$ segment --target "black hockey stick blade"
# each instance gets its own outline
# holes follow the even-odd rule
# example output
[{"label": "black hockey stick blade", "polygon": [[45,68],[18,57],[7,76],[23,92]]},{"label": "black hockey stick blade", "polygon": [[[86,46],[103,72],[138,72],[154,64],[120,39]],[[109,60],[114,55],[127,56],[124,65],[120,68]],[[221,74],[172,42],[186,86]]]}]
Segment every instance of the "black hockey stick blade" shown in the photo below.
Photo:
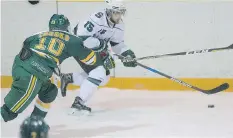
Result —
[{"label": "black hockey stick blade", "polygon": [[195,86],[189,84],[183,81],[172,77],[157,70],[149,67],[137,62],[138,65],[148,70],[158,74],[167,78],[182,85],[190,88],[201,92],[207,94],[214,94],[225,90],[229,88],[229,84],[228,83],[224,83],[219,86],[214,88],[210,90],[204,90]]},{"label": "black hockey stick blade", "polygon": [[232,49],[233,49],[233,44],[232,44],[227,48]]},{"label": "black hockey stick blade", "polygon": [[210,90],[203,90],[201,91],[207,94],[214,94],[225,90],[229,88],[229,84],[228,83],[224,83],[219,86]]}]

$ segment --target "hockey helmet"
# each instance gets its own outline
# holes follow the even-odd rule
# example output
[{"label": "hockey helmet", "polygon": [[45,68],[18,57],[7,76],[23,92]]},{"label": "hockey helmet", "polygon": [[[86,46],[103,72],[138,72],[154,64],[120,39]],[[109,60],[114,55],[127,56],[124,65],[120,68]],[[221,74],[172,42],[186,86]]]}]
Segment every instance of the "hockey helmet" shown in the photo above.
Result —
[{"label": "hockey helmet", "polygon": [[60,30],[70,32],[70,23],[67,17],[61,14],[62,15],[56,14],[52,14],[54,15],[50,18],[49,25],[49,29],[50,31],[55,30]]},{"label": "hockey helmet", "polygon": [[105,1],[107,5],[106,12],[109,19],[114,23],[118,23],[123,19],[121,18],[125,15],[126,11],[126,8],[122,0],[105,0]]},{"label": "hockey helmet", "polygon": [[23,121],[23,122],[20,127],[20,138],[48,138],[48,135],[49,127],[46,123],[41,117],[36,116],[32,116],[27,118]]}]

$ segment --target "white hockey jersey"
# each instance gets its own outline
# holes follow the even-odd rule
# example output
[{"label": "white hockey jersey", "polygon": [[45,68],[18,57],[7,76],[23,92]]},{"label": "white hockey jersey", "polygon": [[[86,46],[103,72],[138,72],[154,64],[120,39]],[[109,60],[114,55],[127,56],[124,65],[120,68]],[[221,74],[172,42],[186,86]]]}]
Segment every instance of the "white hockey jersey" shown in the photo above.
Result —
[{"label": "white hockey jersey", "polygon": [[75,28],[73,33],[79,36],[91,36],[95,37],[99,39],[102,39],[110,43],[112,49],[114,53],[120,54],[124,52],[128,49],[124,43],[124,23],[116,24],[112,27],[108,24],[108,19],[107,19],[105,10],[101,11],[100,11],[93,14],[86,20],[79,22],[79,23]]}]

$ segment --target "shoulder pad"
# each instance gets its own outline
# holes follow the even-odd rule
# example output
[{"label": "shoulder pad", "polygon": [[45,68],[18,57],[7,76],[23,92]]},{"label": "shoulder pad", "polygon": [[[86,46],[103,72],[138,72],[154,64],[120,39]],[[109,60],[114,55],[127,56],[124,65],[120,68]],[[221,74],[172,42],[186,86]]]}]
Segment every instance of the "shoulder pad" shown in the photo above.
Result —
[{"label": "shoulder pad", "polygon": [[93,13],[90,17],[91,21],[92,21],[97,24],[100,25],[106,25],[107,23],[106,16],[104,11],[101,11]]}]

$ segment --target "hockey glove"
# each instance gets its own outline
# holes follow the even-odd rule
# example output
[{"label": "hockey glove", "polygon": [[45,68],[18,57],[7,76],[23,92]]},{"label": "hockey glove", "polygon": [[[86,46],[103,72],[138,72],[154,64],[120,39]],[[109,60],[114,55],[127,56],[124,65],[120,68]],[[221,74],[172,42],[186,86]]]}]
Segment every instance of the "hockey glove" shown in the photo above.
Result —
[{"label": "hockey glove", "polygon": [[60,87],[62,96],[65,97],[66,95],[67,87],[69,83],[73,83],[73,74],[72,73],[64,74],[62,72],[60,78],[61,76],[61,86]]},{"label": "hockey glove", "polygon": [[107,71],[108,70],[115,68],[115,62],[113,58],[109,53],[107,56],[105,56],[104,60],[103,58],[104,67]]},{"label": "hockey glove", "polygon": [[126,58],[120,60],[122,61],[124,66],[127,67],[136,67],[137,66],[136,61],[134,58],[136,58],[136,57],[133,51],[132,50],[128,50],[124,52],[122,54],[120,54]]}]

